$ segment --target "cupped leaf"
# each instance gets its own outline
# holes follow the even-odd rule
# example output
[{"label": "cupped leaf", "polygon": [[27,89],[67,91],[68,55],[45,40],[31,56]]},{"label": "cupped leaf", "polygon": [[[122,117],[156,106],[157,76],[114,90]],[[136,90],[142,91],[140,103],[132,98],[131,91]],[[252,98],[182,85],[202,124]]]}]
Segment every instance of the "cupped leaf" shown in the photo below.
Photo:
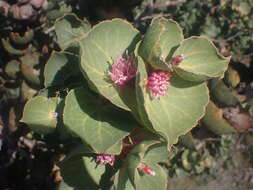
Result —
[{"label": "cupped leaf", "polygon": [[127,163],[127,168],[128,176],[133,186],[135,187],[136,181],[138,181],[140,176],[139,175],[137,169],[138,165],[141,163],[141,159],[140,155],[134,154],[130,154],[127,158],[126,165]]},{"label": "cupped leaf", "polygon": [[44,75],[44,79],[45,77],[44,83],[45,87],[54,86],[64,85],[65,81],[72,76],[76,76],[80,73],[79,64],[79,59],[77,55],[69,52],[58,52],[54,51],[51,55],[46,65],[45,64]]},{"label": "cupped leaf", "polygon": [[80,19],[74,14],[68,14],[56,20],[55,25],[55,30],[57,37],[57,42],[59,45],[61,49],[65,49],[70,46],[69,45],[75,41],[76,41],[86,34],[90,29],[91,28],[90,24],[86,21]]},{"label": "cupped leaf", "polygon": [[191,171],[192,169],[192,167],[193,163],[190,163],[189,160],[189,156],[190,152],[189,149],[187,149],[184,151],[183,152],[181,156],[182,164],[183,168],[187,171]]},{"label": "cupped leaf", "polygon": [[63,16],[66,14],[70,14],[72,10],[72,9],[71,5],[67,4],[69,5],[63,3],[62,6],[61,4],[59,8],[58,5],[56,9],[54,9],[54,7],[56,4],[56,2],[52,3],[51,2],[50,0],[49,2],[49,7],[51,7],[49,11],[47,11],[46,15],[49,20],[54,20]]},{"label": "cupped leaf", "polygon": [[[162,190],[166,189],[167,185],[167,176],[165,172],[158,164],[152,163],[147,163],[150,168],[155,172],[155,175],[153,176],[148,175],[143,173],[137,169],[138,165],[142,162],[137,155],[130,155],[127,161],[127,170],[129,179],[132,184],[135,188],[136,189],[145,189],[149,190],[156,189]],[[126,184],[129,181],[125,179]]]},{"label": "cupped leaf", "polygon": [[120,150],[117,145],[124,137],[128,135],[136,124],[132,117],[130,113],[119,109],[110,104],[96,95],[81,88],[80,88],[70,91],[66,98],[64,110],[64,123],[69,130],[76,136],[80,137],[83,141],[91,146],[96,153],[102,153],[119,154]]},{"label": "cupped leaf", "polygon": [[21,97],[22,101],[26,102],[28,100],[34,97],[38,92],[38,91],[32,88],[24,81],[23,81],[21,85],[21,94],[20,99]]},{"label": "cupped leaf", "polygon": [[[165,173],[156,163],[160,162],[168,158],[173,152],[168,153],[166,143],[162,143],[157,135],[151,135],[134,147],[128,155],[126,160],[120,170],[116,175],[115,180],[115,190],[121,189],[125,189],[127,187],[130,189],[165,189],[166,185],[166,179],[167,177]],[[155,171],[155,176],[148,176],[148,174],[144,174],[143,172],[139,171],[138,167],[140,163],[147,164],[151,169]],[[153,181],[147,185],[147,180]]]},{"label": "cupped leaf", "polygon": [[146,87],[146,83],[148,75],[144,64],[141,58],[138,56],[138,69],[136,81],[136,85],[137,101],[139,110],[139,114],[141,118],[142,122],[147,128],[163,136],[168,143],[168,147],[177,142],[178,137],[190,131],[194,127],[204,114],[205,110],[205,106],[207,105],[209,99],[207,86],[203,83],[196,83],[188,81],[183,80],[174,72],[167,91],[167,95],[161,97],[157,99],[152,99]]},{"label": "cupped leaf", "polygon": [[7,75],[9,77],[15,80],[15,78],[16,80],[18,76],[18,72],[20,72],[20,62],[16,60],[12,60],[8,62],[5,66],[5,72]]},{"label": "cupped leaf", "polygon": [[184,59],[175,69],[176,73],[181,77],[186,80],[200,82],[210,78],[217,77],[223,77],[224,73],[227,68],[230,58],[226,58],[219,54],[217,49],[211,41],[204,37],[190,37],[192,38],[185,39],[180,45],[174,53],[173,56],[182,55]]},{"label": "cupped leaf", "polygon": [[26,52],[26,50],[22,50],[14,48],[11,44],[8,39],[6,39],[2,38],[1,41],[4,49],[9,53],[15,55],[24,55]]},{"label": "cupped leaf", "polygon": [[37,96],[27,102],[24,108],[23,115],[21,122],[24,122],[31,126],[32,130],[38,133],[42,134],[46,134],[51,133],[55,130],[57,122],[57,112],[56,114],[57,103],[55,100],[46,98],[41,96]]},{"label": "cupped leaf", "polygon": [[135,172],[138,177],[133,185],[129,177],[128,169],[127,168],[127,164],[125,164],[119,171],[116,175],[115,178],[115,190],[121,190],[125,189],[130,190],[138,189],[143,190],[141,189],[150,190],[155,190],[153,189],[160,190],[165,190],[167,186],[167,178],[168,178],[164,170],[157,164],[149,164],[149,167],[155,172],[155,176],[151,176],[146,174],[140,173],[135,167]]},{"label": "cupped leaf", "polygon": [[172,155],[174,154],[174,151],[170,151],[170,153],[167,149],[167,147],[166,143],[158,143],[160,144],[156,144],[150,147],[149,148],[146,152],[142,160],[143,162],[148,163],[156,163],[161,162],[167,159]]},{"label": "cupped leaf", "polygon": [[88,157],[71,157],[73,158],[64,161],[60,164],[61,172],[62,178],[63,176],[64,181],[68,186],[73,187],[77,190],[87,189],[88,190],[92,190],[99,189],[99,183],[101,179],[102,174],[105,172],[105,166],[103,165],[97,165],[97,164],[92,158]]},{"label": "cupped leaf", "polygon": [[184,135],[179,138],[179,144],[180,144],[184,146],[189,149],[194,150],[196,149],[197,141],[198,140],[195,140],[190,131],[189,133],[188,133]]},{"label": "cupped leaf", "polygon": [[[157,156],[158,160],[152,160],[151,155],[150,158],[151,158],[149,161],[147,157],[146,157],[149,151],[151,151],[152,148],[150,147],[155,147],[156,145],[161,144],[161,142],[157,136],[153,135],[150,136],[134,147],[128,155],[126,162],[127,164],[127,170],[129,178],[133,185],[135,186],[136,182],[138,181],[140,177],[137,170],[138,165],[142,162],[150,164],[153,164],[159,162],[158,159],[162,157]],[[165,148],[165,152],[167,153],[167,151]]]},{"label": "cupped leaf", "polygon": [[38,88],[39,87],[41,86],[41,82],[39,65],[40,59],[39,60],[40,56],[38,52],[37,54],[35,51],[35,53],[22,56],[21,58],[20,56],[21,63],[20,68],[23,75],[26,81],[31,85]]},{"label": "cupped leaf", "polygon": [[224,80],[212,79],[214,80],[210,80],[209,84],[209,88],[212,96],[215,102],[219,104],[219,105],[226,106],[235,106],[239,104],[241,104],[240,103],[236,96],[236,93],[231,90],[233,89],[228,88],[223,81]]},{"label": "cupped leaf", "polygon": [[34,31],[31,29],[29,29],[25,32],[24,36],[22,36],[18,33],[11,32],[10,34],[10,38],[14,43],[19,45],[23,45],[27,44],[31,42],[34,36]]},{"label": "cupped leaf", "polygon": [[225,74],[224,81],[227,85],[229,87],[235,88],[240,82],[241,80],[239,72],[231,66],[229,66]]},{"label": "cupped leaf", "polygon": [[63,181],[59,184],[58,185],[56,189],[57,190],[75,190],[74,187],[72,187],[68,185]]},{"label": "cupped leaf", "polygon": [[124,190],[122,189],[131,190],[135,190],[135,189],[130,180],[128,176],[127,166],[125,163],[122,168],[116,173],[114,183],[114,189],[117,190]]},{"label": "cupped leaf", "polygon": [[205,127],[209,130],[218,135],[220,135],[232,133],[237,131],[223,118],[223,110],[219,108],[218,108],[211,100],[207,106],[205,116],[203,117],[201,121],[203,125],[203,127]]},{"label": "cupped leaf", "polygon": [[85,76],[93,87],[92,89],[95,90],[110,101],[117,106],[122,108],[126,110],[130,110],[129,106],[130,107],[134,107],[136,103],[134,89],[129,85],[123,87],[119,87],[113,84],[109,77],[108,73],[110,70],[112,64],[120,57],[125,53],[131,54],[140,38],[139,32],[130,24],[120,19],[114,19],[110,21],[105,21],[100,23],[94,27],[84,39],[80,41],[81,53],[81,68]]},{"label": "cupped leaf", "polygon": [[174,21],[172,20],[168,20],[164,18],[158,18],[153,20],[146,33],[144,36],[144,38],[141,43],[138,51],[140,56],[142,57],[144,61],[152,65],[154,68],[168,70],[168,64],[165,63],[165,61],[170,59],[175,50],[183,39],[183,35],[182,30],[178,24]]}]

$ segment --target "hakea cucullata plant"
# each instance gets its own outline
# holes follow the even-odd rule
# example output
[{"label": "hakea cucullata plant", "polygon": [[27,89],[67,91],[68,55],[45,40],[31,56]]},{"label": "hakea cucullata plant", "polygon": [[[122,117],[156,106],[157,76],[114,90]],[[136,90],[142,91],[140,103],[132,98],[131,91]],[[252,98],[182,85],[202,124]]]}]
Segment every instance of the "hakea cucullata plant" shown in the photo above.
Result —
[{"label": "hakea cucullata plant", "polygon": [[[42,93],[30,100],[25,106],[22,121],[28,124],[37,133],[46,135],[54,133],[58,134],[63,142],[73,139],[80,139],[82,144],[80,148],[69,150],[64,161],[60,165],[63,175],[64,183],[78,189],[85,189],[88,183],[94,185],[93,189],[99,189],[105,182],[108,175],[108,184],[112,185],[111,189],[121,190],[128,189],[166,189],[167,181],[167,175],[159,163],[167,159],[173,144],[177,143],[179,137],[190,131],[204,115],[206,106],[209,100],[209,94],[206,81],[212,78],[218,78],[223,76],[230,59],[220,55],[212,42],[204,37],[196,36],[184,39],[182,29],[175,21],[162,18],[154,19],[143,36],[129,23],[120,19],[115,19],[102,22],[92,28],[88,23],[79,19],[74,15],[66,15],[56,21],[55,26],[57,37],[57,42],[62,51],[58,52],[53,52],[44,69],[45,88],[52,91],[53,87],[61,87],[70,89],[61,97],[46,96]],[[143,137],[136,143],[126,143],[124,138],[133,134]],[[57,112],[60,117],[50,117],[51,112]],[[90,159],[91,154],[96,155],[96,159]],[[79,75],[78,82],[72,82]],[[90,176],[86,179],[82,179],[84,175]],[[72,37],[67,31],[72,31]],[[67,178],[69,170],[71,176]]]}]

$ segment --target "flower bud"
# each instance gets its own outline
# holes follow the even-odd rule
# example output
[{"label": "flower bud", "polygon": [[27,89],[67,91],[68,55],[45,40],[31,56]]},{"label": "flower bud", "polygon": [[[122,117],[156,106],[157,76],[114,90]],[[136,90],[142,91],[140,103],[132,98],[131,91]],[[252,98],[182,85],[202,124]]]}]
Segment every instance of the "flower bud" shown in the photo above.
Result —
[{"label": "flower bud", "polygon": [[148,165],[144,163],[140,163],[137,168],[139,171],[145,174],[152,175],[150,176],[155,176],[155,171],[151,169]]},{"label": "flower bud", "polygon": [[173,57],[172,56],[171,63],[173,66],[177,66],[184,60],[184,56],[181,54],[182,55],[178,55]]}]

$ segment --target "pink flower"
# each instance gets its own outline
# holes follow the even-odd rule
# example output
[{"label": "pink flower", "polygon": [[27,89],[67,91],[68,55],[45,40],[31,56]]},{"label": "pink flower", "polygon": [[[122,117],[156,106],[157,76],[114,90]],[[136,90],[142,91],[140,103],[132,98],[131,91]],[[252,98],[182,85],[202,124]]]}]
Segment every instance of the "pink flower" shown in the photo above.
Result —
[{"label": "pink flower", "polygon": [[105,154],[99,154],[98,156],[97,154],[96,161],[97,162],[100,164],[108,164],[112,166],[114,165],[115,159],[115,155]]},{"label": "pink flower", "polygon": [[136,72],[137,70],[133,63],[133,58],[129,57],[125,58],[121,57],[116,60],[116,62],[112,65],[112,69],[111,72],[108,73],[111,80],[116,84],[120,86],[123,86],[132,79],[136,76]]},{"label": "pink flower", "polygon": [[177,66],[184,60],[184,56],[182,55],[183,54],[179,55],[172,57],[171,62],[172,65]]},{"label": "pink flower", "polygon": [[148,165],[144,163],[140,163],[137,167],[138,170],[143,173],[153,176],[155,176],[155,171],[151,169]]},{"label": "pink flower", "polygon": [[149,77],[148,76],[147,87],[150,91],[152,99],[153,98],[159,98],[161,96],[165,96],[168,88],[170,77],[171,79],[171,74],[169,72],[161,71],[153,71]]}]

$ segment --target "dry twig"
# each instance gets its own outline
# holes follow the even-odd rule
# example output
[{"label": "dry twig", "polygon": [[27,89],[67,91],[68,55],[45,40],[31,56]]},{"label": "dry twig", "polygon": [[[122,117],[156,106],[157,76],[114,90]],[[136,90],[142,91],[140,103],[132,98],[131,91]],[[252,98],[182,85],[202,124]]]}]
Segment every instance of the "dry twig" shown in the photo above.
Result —
[{"label": "dry twig", "polygon": [[154,4],[153,8],[155,9],[160,8],[165,8],[170,6],[174,6],[182,3],[184,3],[188,0],[177,0],[173,1],[169,0],[171,1],[167,1],[163,3],[158,3]]}]

